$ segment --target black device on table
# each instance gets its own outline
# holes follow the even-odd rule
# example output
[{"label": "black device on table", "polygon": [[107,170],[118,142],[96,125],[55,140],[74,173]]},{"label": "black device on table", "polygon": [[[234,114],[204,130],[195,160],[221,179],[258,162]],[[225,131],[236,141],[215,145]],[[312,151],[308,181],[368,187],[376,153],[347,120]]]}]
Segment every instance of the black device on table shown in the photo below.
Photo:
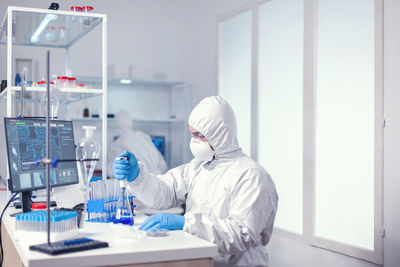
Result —
[{"label": "black device on table", "polygon": [[[9,181],[9,190],[14,193],[21,192],[21,201],[23,212],[31,211],[31,198],[32,190],[46,189],[46,166],[37,164],[37,160],[46,156],[46,120],[42,119],[24,118],[4,118],[10,180]],[[51,120],[51,141],[50,145],[51,151],[51,158],[64,159],[76,159],[74,136],[72,121]],[[59,162],[56,167],[51,167],[50,175],[52,187],[76,184],[79,180],[76,162]]]},{"label": "black device on table", "polygon": [[108,243],[106,242],[91,239],[87,238],[76,238],[78,239],[64,240],[66,241],[53,242],[50,247],[46,242],[45,244],[35,245],[30,246],[30,249],[41,252],[51,255],[56,255],[65,253],[81,251],[91,249],[108,247]]}]

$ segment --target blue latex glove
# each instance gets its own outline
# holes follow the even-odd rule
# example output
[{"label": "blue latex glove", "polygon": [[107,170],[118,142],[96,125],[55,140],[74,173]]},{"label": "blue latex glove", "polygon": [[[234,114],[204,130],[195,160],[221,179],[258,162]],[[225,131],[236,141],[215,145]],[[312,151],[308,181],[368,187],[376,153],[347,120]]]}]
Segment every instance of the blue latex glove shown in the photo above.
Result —
[{"label": "blue latex glove", "polygon": [[153,215],[146,219],[144,223],[139,227],[139,230],[148,231],[146,230],[153,229],[159,229],[178,230],[182,230],[185,223],[185,217],[181,215],[178,215],[166,213],[158,213]]},{"label": "blue latex glove", "polygon": [[[136,178],[139,174],[140,170],[136,158],[131,152],[125,151],[123,153],[118,156],[120,157],[115,158],[114,162],[113,163],[113,172],[116,179],[121,180],[127,179],[130,182],[136,179]],[[121,159],[117,159],[121,157],[127,157],[128,159],[129,160]]]}]

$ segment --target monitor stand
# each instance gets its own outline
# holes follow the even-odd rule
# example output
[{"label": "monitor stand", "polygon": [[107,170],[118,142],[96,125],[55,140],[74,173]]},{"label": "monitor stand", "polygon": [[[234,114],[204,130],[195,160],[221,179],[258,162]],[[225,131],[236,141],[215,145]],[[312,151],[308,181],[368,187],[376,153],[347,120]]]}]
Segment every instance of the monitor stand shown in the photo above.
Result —
[{"label": "monitor stand", "polygon": [[21,201],[22,211],[23,213],[32,211],[31,210],[32,204],[31,195],[32,197],[32,191],[28,191],[26,192],[22,192],[21,195]]}]

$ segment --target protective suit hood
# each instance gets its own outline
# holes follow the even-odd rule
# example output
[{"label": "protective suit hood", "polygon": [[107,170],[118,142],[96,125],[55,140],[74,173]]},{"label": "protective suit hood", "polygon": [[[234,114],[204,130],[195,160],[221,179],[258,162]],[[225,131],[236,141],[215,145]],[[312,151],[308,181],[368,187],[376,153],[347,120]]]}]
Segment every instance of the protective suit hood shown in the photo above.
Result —
[{"label": "protective suit hood", "polygon": [[117,112],[114,119],[114,128],[117,134],[121,134],[125,132],[130,132],[134,130],[133,124],[133,120],[129,113],[127,111],[123,110]]},{"label": "protective suit hood", "polygon": [[203,134],[214,148],[216,156],[220,157],[227,153],[240,150],[237,137],[237,127],[235,115],[231,107],[226,100],[219,96],[211,96],[205,98],[194,108],[189,117],[188,124]]},{"label": "protective suit hood", "polygon": [[127,111],[122,110],[117,112],[114,119],[113,127],[108,129],[111,134],[108,144],[108,151],[107,155],[108,159],[108,175],[113,177],[112,167],[112,163],[115,157],[117,157],[122,151],[127,150],[135,154],[138,160],[146,164],[149,169],[152,173],[159,174],[165,173],[167,170],[167,165],[164,158],[152,142],[151,136],[141,131],[134,131],[133,119]]}]

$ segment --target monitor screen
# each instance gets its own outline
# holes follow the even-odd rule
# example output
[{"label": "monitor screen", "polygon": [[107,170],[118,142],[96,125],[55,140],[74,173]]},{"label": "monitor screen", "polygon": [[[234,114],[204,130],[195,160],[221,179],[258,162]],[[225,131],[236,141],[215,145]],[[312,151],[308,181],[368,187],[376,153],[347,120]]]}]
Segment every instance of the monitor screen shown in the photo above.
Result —
[{"label": "monitor screen", "polygon": [[[41,119],[33,119],[25,118],[21,119],[9,118],[5,118],[5,126],[10,177],[10,190],[13,192],[20,192],[46,188],[45,176],[46,166],[34,164],[40,158],[45,158],[46,154],[46,121]],[[71,121],[51,120],[51,140],[50,144],[51,154],[51,159],[76,159],[73,126]],[[59,162],[55,168],[51,167],[50,173],[51,183],[52,186],[60,186],[78,183],[78,174],[76,162]]]}]

